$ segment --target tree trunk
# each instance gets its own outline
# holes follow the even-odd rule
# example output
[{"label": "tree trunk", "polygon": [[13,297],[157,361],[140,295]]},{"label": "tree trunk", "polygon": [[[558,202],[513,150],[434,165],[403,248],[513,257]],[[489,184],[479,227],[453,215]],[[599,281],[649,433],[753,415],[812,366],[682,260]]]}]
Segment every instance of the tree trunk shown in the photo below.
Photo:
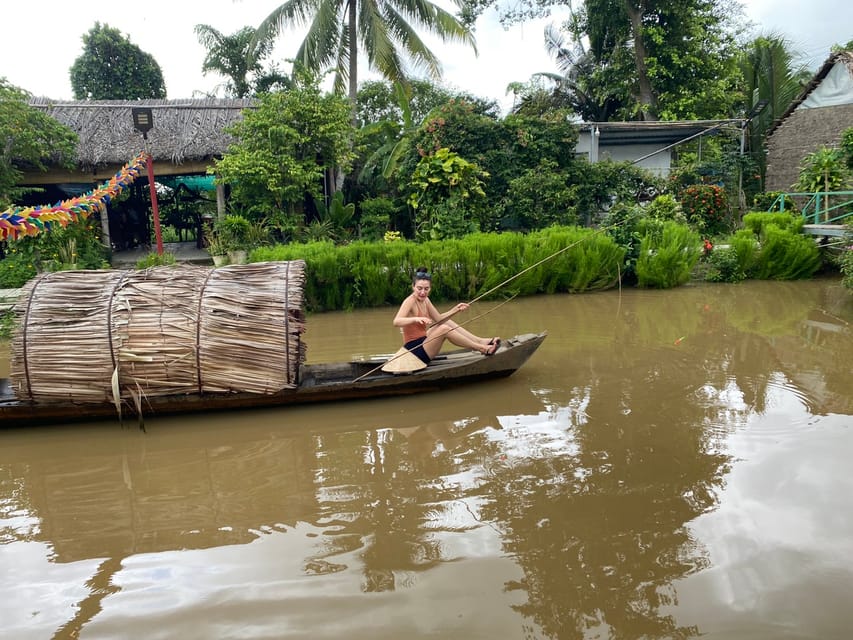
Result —
[{"label": "tree trunk", "polygon": [[358,52],[357,39],[357,4],[358,0],[349,0],[348,5],[348,23],[347,28],[349,40],[349,97],[351,104],[351,121],[354,128],[356,126],[357,112],[356,108],[357,102],[357,56]]},{"label": "tree trunk", "polygon": [[652,88],[646,63],[647,54],[643,37],[642,19],[644,11],[643,0],[625,0],[625,6],[631,23],[631,27],[634,43],[634,54],[637,76],[638,91],[636,97],[641,106],[642,119],[648,121],[657,121],[657,105],[656,96]]}]

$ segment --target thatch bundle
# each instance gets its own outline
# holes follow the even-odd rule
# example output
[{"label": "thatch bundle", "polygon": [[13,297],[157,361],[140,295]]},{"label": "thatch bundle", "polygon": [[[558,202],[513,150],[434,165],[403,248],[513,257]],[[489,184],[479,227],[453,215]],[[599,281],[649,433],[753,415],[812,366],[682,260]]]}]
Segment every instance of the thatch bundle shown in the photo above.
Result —
[{"label": "thatch bundle", "polygon": [[71,271],[46,274],[28,283],[16,307],[19,323],[11,347],[11,381],[19,398],[39,401],[60,400],[95,402],[186,393],[242,391],[256,393],[273,393],[297,385],[299,366],[305,357],[301,335],[305,329],[303,307],[304,261],[241,264],[217,269],[197,267],[157,267],[141,271]]}]

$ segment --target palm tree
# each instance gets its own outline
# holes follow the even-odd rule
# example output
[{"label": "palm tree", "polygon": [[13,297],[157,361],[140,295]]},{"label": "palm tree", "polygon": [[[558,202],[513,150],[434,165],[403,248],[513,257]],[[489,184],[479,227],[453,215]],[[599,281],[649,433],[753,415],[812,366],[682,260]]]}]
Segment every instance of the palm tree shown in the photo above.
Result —
[{"label": "palm tree", "polygon": [[[534,84],[523,94],[520,102],[514,110],[519,113],[545,109],[570,108],[584,120],[594,122],[608,121],[625,102],[620,96],[613,94],[597,81],[596,64],[593,54],[585,49],[580,38],[576,36],[572,45],[567,44],[563,34],[554,24],[548,24],[545,29],[544,34],[546,51],[555,59],[558,72],[543,72],[532,75],[533,80],[547,80],[553,83],[553,91],[549,96]],[[572,31],[575,36],[579,31],[576,26]],[[573,16],[573,20],[577,20],[578,16]]]},{"label": "palm tree", "polygon": [[[441,66],[435,55],[420,38],[415,27],[429,31],[445,42],[456,41],[476,47],[473,33],[455,17],[428,0],[288,0],[273,11],[256,29],[256,38],[261,41],[274,38],[287,26],[308,26],[308,31],[295,57],[306,69],[321,74],[331,67],[335,70],[335,90],[342,93],[347,88],[355,123],[357,84],[357,61],[360,45],[365,53],[369,64],[391,82],[405,81],[407,76],[404,56],[410,60],[414,68],[425,70],[434,79],[440,78]],[[453,0],[460,7],[461,0]]]},{"label": "palm tree", "polygon": [[797,56],[791,47],[790,42],[780,35],[771,33],[765,36],[759,36],[745,49],[739,62],[739,66],[743,79],[745,112],[753,112],[761,101],[766,101],[766,106],[749,122],[750,148],[760,171],[762,187],[766,168],[766,159],[761,150],[767,131],[777,119],[781,117],[794,99],[798,96],[810,76],[808,70],[802,65],[798,66],[793,63]]},{"label": "palm tree", "polygon": [[256,91],[267,89],[275,85],[288,85],[290,80],[273,66],[268,72],[264,72],[262,61],[273,52],[273,38],[258,38],[254,28],[247,26],[230,35],[225,35],[207,24],[197,24],[194,29],[199,41],[207,50],[202,69],[203,73],[214,72],[226,77],[227,81],[221,85],[228,96],[239,98],[246,98]]}]

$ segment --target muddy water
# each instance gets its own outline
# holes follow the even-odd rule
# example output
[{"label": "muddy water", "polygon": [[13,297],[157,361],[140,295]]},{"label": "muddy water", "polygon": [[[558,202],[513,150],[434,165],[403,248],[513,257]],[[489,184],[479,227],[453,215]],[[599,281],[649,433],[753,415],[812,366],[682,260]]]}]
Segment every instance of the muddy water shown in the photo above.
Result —
[{"label": "muddy water", "polygon": [[[520,372],[508,379],[433,395],[305,408],[148,420],[146,433],[109,423],[0,432],[0,636],[11,638],[587,638],[847,638],[853,625],[853,481],[848,464],[853,445],[853,298],[834,281],[685,287],[667,292],[635,291],[515,300],[468,326],[486,335],[549,330],[548,340]],[[318,315],[309,322],[310,361],[335,360],[397,348],[390,310]]]}]

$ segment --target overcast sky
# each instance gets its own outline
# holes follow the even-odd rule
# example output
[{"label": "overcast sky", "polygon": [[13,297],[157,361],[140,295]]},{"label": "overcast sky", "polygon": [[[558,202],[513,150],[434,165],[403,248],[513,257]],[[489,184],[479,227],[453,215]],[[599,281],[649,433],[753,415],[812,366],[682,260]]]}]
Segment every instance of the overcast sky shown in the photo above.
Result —
[{"label": "overcast sky", "polygon": [[[247,25],[255,26],[284,0],[145,0],[136,4],[81,0],[61,2],[54,0],[5,1],[2,11],[3,45],[0,60],[0,76],[35,95],[69,100],[72,96],[68,69],[83,50],[81,37],[98,21],[120,30],[138,47],[153,55],[163,70],[169,99],[186,98],[211,90],[223,80],[215,75],[203,76],[200,70],[205,53],[193,31],[195,24],[205,23],[228,35]],[[511,106],[511,97],[506,94],[506,86],[513,81],[527,82],[533,73],[556,70],[543,45],[543,29],[548,19],[503,30],[492,11],[480,18],[476,30],[479,56],[460,46],[441,45],[433,48],[444,66],[444,84],[499,101],[504,111]],[[785,34],[804,55],[810,69],[816,69],[827,56],[831,45],[853,40],[853,1],[843,0],[745,0],[746,16],[756,25],[756,32],[774,31]],[[281,60],[294,54],[299,44],[299,33],[291,32],[281,37],[274,55]],[[559,13],[550,19],[559,22]],[[360,66],[361,78],[366,75]]]}]

